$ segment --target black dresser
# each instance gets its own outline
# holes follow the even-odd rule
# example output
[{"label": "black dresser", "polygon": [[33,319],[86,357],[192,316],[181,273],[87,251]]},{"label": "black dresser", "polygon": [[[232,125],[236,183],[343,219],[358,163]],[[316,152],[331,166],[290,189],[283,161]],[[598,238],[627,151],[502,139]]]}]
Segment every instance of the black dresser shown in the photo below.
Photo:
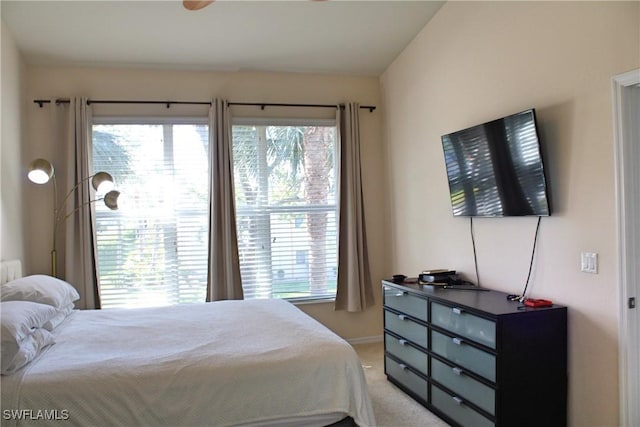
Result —
[{"label": "black dresser", "polygon": [[507,294],[495,291],[432,287],[428,285],[395,283],[383,280],[384,316],[385,371],[389,380],[430,410],[452,425],[480,427],[485,426],[565,426],[567,399],[567,308],[559,305],[542,308],[530,308],[507,299]]}]

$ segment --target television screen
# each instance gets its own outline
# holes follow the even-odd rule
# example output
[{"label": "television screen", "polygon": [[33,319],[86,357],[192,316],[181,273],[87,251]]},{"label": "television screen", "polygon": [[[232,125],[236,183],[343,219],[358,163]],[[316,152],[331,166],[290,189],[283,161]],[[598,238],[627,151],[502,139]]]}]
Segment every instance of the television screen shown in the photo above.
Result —
[{"label": "television screen", "polygon": [[478,216],[491,217],[514,216],[550,216],[545,175],[534,108],[516,114],[442,136],[442,141],[449,184],[451,203],[454,216]]}]

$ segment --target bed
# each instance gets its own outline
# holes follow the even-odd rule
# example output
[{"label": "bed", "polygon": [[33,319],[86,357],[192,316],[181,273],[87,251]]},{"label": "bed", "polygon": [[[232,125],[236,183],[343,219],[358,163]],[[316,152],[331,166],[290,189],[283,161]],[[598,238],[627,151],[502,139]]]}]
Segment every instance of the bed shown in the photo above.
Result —
[{"label": "bed", "polygon": [[[217,302],[142,309],[73,310],[49,332],[55,343],[44,346],[32,360],[10,374],[1,376],[2,410],[2,425],[54,424],[58,425],[215,426],[324,426],[339,422],[373,427],[375,422],[363,370],[356,353],[348,343],[285,300],[218,301]],[[2,280],[16,279],[0,287],[0,291],[19,281],[18,274],[8,274],[3,264]],[[3,306],[9,308],[3,291]]]}]

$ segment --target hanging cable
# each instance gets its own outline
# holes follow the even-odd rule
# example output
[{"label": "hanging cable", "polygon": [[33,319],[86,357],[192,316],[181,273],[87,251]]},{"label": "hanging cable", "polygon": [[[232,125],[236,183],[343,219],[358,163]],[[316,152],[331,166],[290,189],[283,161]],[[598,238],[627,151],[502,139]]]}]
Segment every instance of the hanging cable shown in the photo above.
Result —
[{"label": "hanging cable", "polygon": [[476,284],[479,288],[480,286],[480,282],[478,266],[475,240],[473,222],[473,218],[471,215],[470,220],[470,231],[472,243],[475,269],[476,277]]},{"label": "hanging cable", "polygon": [[532,268],[536,250],[539,231],[541,220],[540,215],[538,218],[533,245],[531,259],[530,263],[529,270],[523,291],[520,297],[521,301],[525,298],[532,271]]}]

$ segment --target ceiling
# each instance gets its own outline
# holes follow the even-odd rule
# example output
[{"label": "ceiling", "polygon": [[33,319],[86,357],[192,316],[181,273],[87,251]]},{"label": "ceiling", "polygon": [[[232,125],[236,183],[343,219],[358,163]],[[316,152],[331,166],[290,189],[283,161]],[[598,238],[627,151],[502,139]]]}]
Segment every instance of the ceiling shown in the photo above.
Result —
[{"label": "ceiling", "polygon": [[272,1],[219,0],[200,11],[186,11],[180,1],[12,1],[2,0],[0,4],[2,19],[12,35],[27,64],[52,65],[142,67],[199,70],[234,70],[332,73],[379,76],[435,14],[442,5],[443,1],[357,0],[308,1],[302,0]]}]

